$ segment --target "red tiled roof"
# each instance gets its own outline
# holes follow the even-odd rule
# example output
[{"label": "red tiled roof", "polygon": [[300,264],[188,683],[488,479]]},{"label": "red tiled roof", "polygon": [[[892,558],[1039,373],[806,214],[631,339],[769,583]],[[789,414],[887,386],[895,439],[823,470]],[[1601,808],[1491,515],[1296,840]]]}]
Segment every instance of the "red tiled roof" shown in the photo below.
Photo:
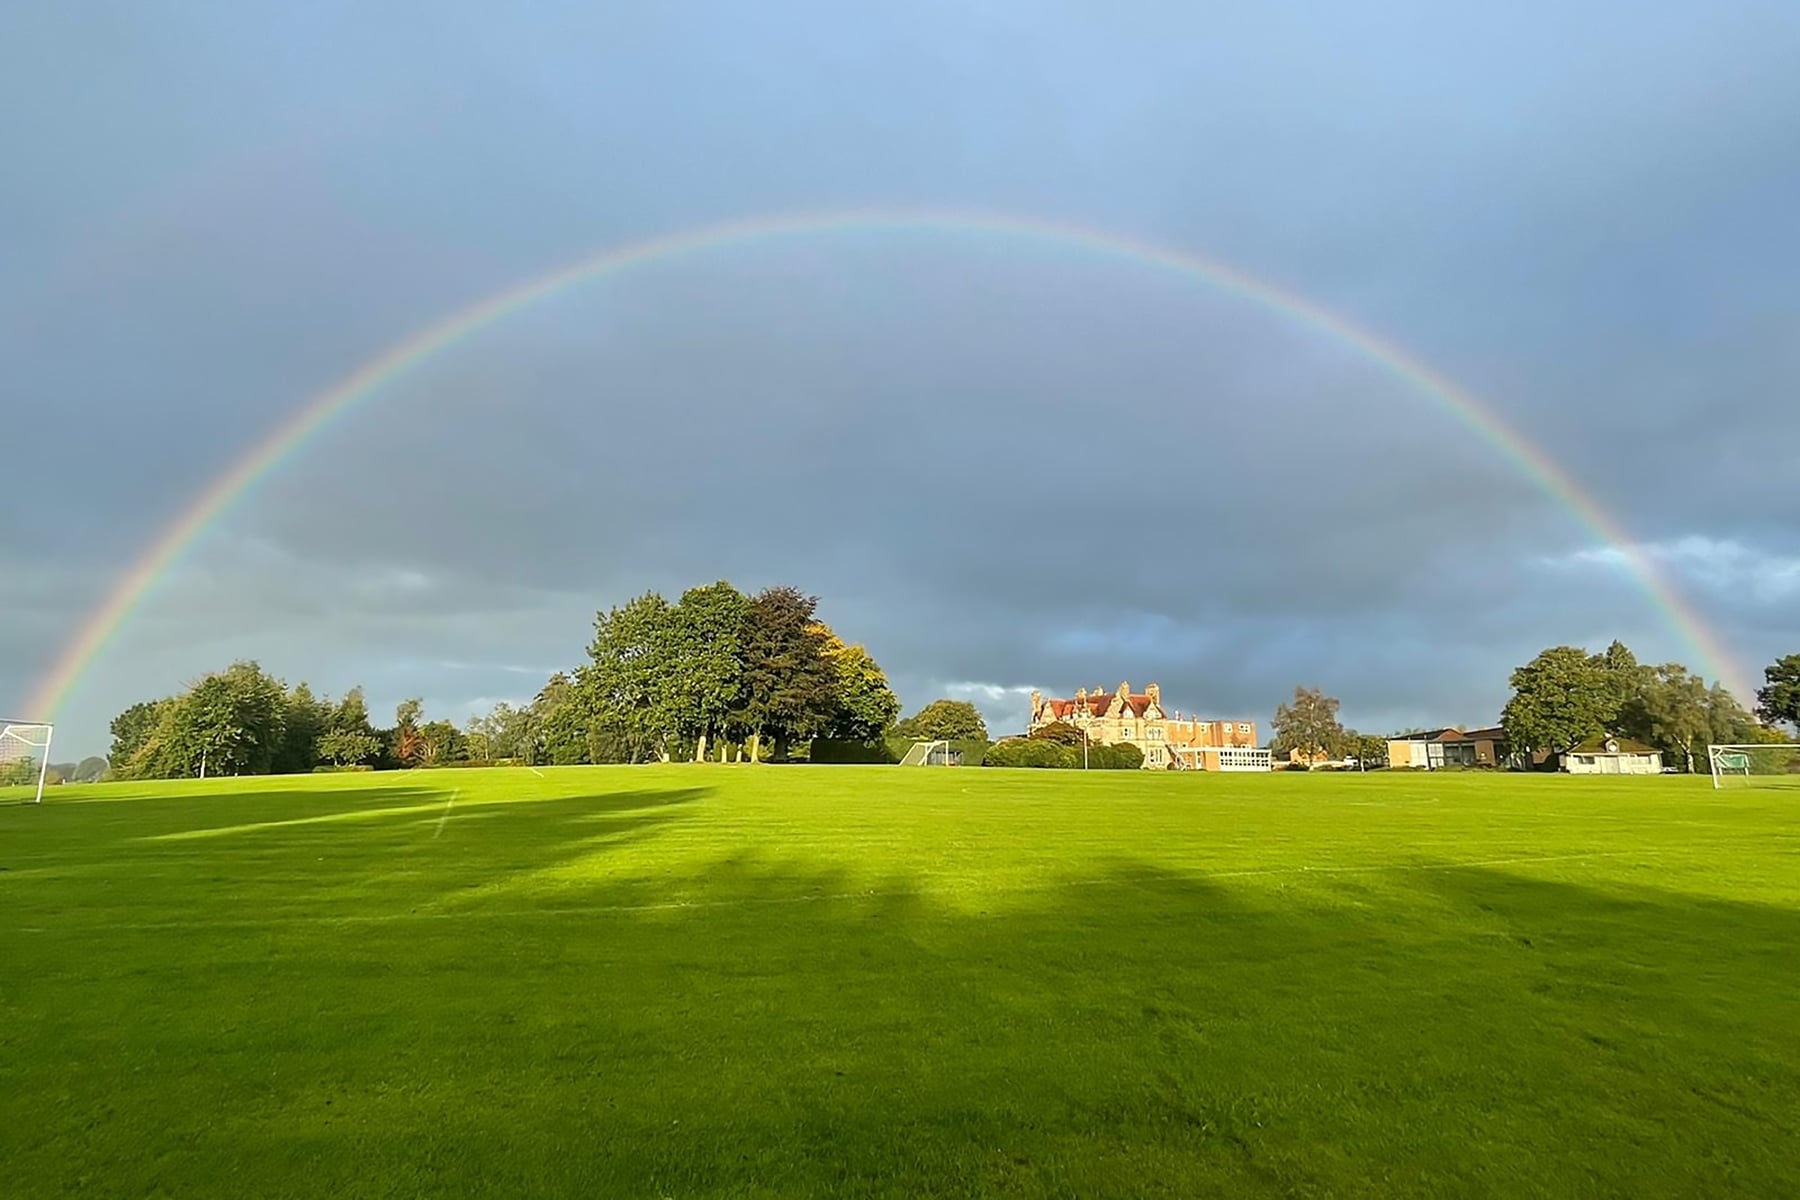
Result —
[{"label": "red tiled roof", "polygon": [[[1079,711],[1084,705],[1091,716],[1100,717],[1106,715],[1117,693],[1098,693],[1079,700],[1071,698],[1051,699],[1046,702],[1053,714],[1059,719]],[[1143,717],[1150,707],[1150,697],[1146,694],[1131,694],[1126,697],[1126,709],[1135,717]]]}]

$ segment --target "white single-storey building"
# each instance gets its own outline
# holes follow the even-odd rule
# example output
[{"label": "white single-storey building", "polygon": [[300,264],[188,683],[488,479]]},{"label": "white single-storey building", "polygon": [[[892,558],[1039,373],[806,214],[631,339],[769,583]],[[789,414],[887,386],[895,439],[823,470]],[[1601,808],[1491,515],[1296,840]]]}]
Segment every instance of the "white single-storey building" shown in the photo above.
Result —
[{"label": "white single-storey building", "polygon": [[1565,772],[1579,774],[1659,774],[1663,768],[1660,752],[1640,742],[1615,736],[1588,740],[1560,757],[1560,767]]}]

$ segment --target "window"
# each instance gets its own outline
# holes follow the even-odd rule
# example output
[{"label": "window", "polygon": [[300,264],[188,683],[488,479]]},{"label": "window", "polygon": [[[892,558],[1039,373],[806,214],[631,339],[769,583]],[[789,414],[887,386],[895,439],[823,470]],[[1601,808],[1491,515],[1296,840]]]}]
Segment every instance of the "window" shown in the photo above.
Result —
[{"label": "window", "polygon": [[1590,766],[1595,765],[1596,759],[1594,755],[1582,755],[1577,757],[1577,760],[1580,765]]},{"label": "window", "polygon": [[1237,727],[1237,731],[1242,734],[1249,734],[1251,730],[1249,723],[1239,723]]}]

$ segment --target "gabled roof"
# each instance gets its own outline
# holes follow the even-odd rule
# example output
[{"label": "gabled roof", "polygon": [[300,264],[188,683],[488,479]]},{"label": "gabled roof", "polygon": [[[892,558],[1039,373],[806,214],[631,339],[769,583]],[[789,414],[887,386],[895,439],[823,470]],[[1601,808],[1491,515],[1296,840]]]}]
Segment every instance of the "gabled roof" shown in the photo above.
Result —
[{"label": "gabled roof", "polygon": [[[1095,695],[1090,695],[1081,700],[1065,698],[1050,699],[1046,703],[1057,720],[1079,712],[1085,707],[1092,717],[1101,717],[1106,715],[1113,701],[1118,698],[1116,693],[1102,693]],[[1124,699],[1126,710],[1134,717],[1143,717],[1152,705],[1148,694],[1128,694]]]},{"label": "gabled roof", "polygon": [[1104,716],[1113,698],[1112,694],[1107,693],[1085,697],[1079,700],[1072,698],[1052,698],[1045,703],[1055,718],[1060,720],[1084,710],[1092,717]]}]

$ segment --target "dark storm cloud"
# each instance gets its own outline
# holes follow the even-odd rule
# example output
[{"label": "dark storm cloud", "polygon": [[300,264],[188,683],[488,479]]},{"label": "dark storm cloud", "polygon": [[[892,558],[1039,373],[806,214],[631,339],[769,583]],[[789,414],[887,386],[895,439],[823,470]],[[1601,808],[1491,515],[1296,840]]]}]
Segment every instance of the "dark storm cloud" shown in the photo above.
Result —
[{"label": "dark storm cloud", "polygon": [[[1527,5],[1474,15],[1429,5],[1228,14],[1149,4],[1114,13],[924,5],[883,15],[804,5],[692,23],[672,11],[324,10],[231,18],[199,7],[91,21],[40,7],[0,15],[0,128],[15,156],[0,202],[0,330],[11,488],[31,518],[0,523],[0,696],[22,700],[117,572],[241,453],[357,364],[461,305],[608,245],[741,213],[882,203],[999,208],[1065,218],[1224,257],[1400,341],[1489,401],[1603,501],[1753,665],[1795,648],[1791,483],[1800,428],[1790,284],[1800,258],[1796,10],[1773,4],[1690,7]],[[1158,680],[1173,705],[1263,719],[1296,681],[1324,683],[1365,726],[1492,718],[1509,668],[1546,643],[1624,637],[1648,657],[1689,656],[1616,559],[1482,439],[1393,376],[1289,320],[1187,281],[1051,246],[912,234],[745,245],[598,282],[468,340],[348,415],[268,479],[195,549],[125,630],[64,716],[84,749],[122,705],[241,655],[334,692],[361,681],[378,709],[409,693],[450,714],[534,692],[544,671],[578,659],[595,607],[725,576],[748,588],[790,580],[825,595],[825,618],[880,657],[911,705],[950,690],[1017,726],[1027,691]]]}]

